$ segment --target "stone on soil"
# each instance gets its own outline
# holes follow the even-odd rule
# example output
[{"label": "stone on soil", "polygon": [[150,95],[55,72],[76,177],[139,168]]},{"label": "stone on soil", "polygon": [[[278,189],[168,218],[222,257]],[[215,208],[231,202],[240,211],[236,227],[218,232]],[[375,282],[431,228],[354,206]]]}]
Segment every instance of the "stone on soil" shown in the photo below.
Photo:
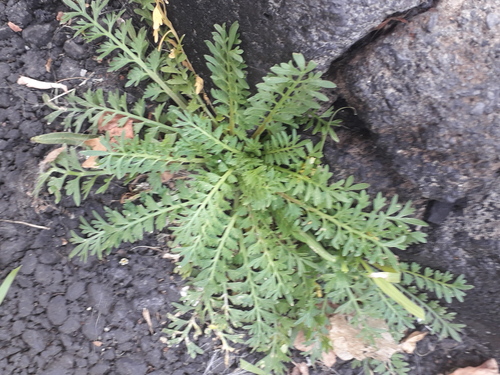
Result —
[{"label": "stone on soil", "polygon": [[66,299],[60,295],[52,298],[49,302],[47,310],[47,317],[54,325],[58,326],[63,324],[67,318],[68,314],[66,303]]}]

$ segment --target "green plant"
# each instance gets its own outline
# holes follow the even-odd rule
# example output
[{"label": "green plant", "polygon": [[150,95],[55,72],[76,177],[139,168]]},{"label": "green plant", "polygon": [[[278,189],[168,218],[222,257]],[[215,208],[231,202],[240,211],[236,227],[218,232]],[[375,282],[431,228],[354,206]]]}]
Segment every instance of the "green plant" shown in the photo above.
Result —
[{"label": "green plant", "polygon": [[[88,40],[107,38],[99,47],[100,59],[111,57],[110,70],[116,71],[128,66],[127,86],[143,85],[144,97],[131,106],[126,95],[89,91],[81,97],[67,96],[67,103],[49,116],[49,122],[64,114],[64,125],[78,132],[88,123],[90,136],[67,133],[36,137],[35,141],[47,143],[65,143],[71,146],[59,155],[50,169],[41,175],[37,190],[46,184],[59,201],[62,191],[72,196],[77,204],[90,193],[95,183],[104,179],[97,193],[105,192],[112,178],[129,182],[146,175],[147,187],[134,201],[126,201],[121,211],[106,208],[104,217],[95,212],[93,221],[82,220],[80,234],[73,233],[71,242],[76,245],[70,256],[104,256],[124,242],[133,242],[142,238],[144,233],[169,229],[175,239],[171,250],[180,256],[176,270],[188,282],[189,288],[172,319],[169,331],[172,343],[184,342],[192,355],[202,352],[195,342],[197,335],[213,333],[221,342],[224,350],[232,351],[231,343],[244,343],[265,355],[256,368],[244,361],[242,366],[266,373],[283,374],[295,333],[301,330],[315,345],[314,357],[331,348],[328,338],[328,316],[341,313],[352,316],[351,323],[361,328],[368,340],[380,333],[364,323],[367,318],[384,319],[392,335],[398,340],[417,318],[442,336],[458,337],[459,324],[451,323],[453,316],[435,302],[427,302],[426,290],[446,300],[461,299],[467,287],[463,278],[427,269],[421,274],[419,265],[400,263],[391,249],[404,249],[412,243],[425,242],[425,234],[412,228],[426,223],[410,217],[413,211],[409,203],[401,205],[394,196],[389,202],[379,194],[372,200],[365,190],[367,184],[353,184],[353,178],[332,182],[333,175],[321,161],[327,136],[335,139],[333,110],[324,110],[320,104],[328,99],[321,91],[335,86],[314,72],[315,64],[294,53],[292,61],[275,66],[258,86],[255,95],[249,92],[236,23],[229,28],[216,25],[212,42],[207,43],[211,56],[206,57],[214,88],[209,102],[182,48],[182,42],[166,17],[165,10],[156,3],[155,29],[159,39],[159,25],[167,25],[159,44],[170,50],[150,49],[146,28],[136,31],[130,20],[121,20],[122,14],[107,13],[100,19],[107,1],[96,0],[87,8],[84,0],[63,0],[72,9],[64,19],[76,18],[73,27]],[[133,120],[134,138],[98,136],[99,124],[114,119],[122,126]],[[89,138],[98,138],[102,150],[81,150],[70,144],[86,145]],[[82,168],[79,154],[99,158],[94,168]],[[297,132],[300,127],[319,135],[317,143],[301,138]],[[143,16],[151,18],[153,6],[149,0],[138,0],[144,7]]]},{"label": "green plant", "polygon": [[3,281],[0,286],[0,304],[2,303],[14,279],[19,271],[21,267],[21,266],[10,271],[6,278]]}]

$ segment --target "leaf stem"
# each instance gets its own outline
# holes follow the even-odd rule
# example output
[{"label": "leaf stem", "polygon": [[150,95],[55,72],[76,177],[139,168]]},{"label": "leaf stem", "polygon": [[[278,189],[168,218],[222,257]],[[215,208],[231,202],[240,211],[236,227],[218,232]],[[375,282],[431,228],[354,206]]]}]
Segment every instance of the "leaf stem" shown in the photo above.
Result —
[{"label": "leaf stem", "polygon": [[[117,46],[135,63],[143,69],[145,73],[159,85],[162,89],[179,107],[183,109],[187,108],[187,102],[184,98],[173,91],[157,73],[149,68],[144,60],[134,52],[123,42],[116,37],[111,31],[111,24],[109,29],[104,28],[97,20],[96,18],[90,16],[86,11],[85,7],[80,8],[81,15],[87,19],[93,26],[113,42]],[[95,6],[95,1],[91,3]],[[107,1],[103,2],[107,4]]]}]

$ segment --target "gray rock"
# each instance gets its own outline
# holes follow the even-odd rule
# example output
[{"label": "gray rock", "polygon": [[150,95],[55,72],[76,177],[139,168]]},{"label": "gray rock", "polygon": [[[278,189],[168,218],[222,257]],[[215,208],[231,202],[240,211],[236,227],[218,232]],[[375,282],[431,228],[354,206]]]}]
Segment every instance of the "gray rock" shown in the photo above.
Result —
[{"label": "gray rock", "polygon": [[499,23],[500,25],[500,13],[498,12],[490,12],[486,17],[486,23],[489,29],[493,30]]},{"label": "gray rock", "polygon": [[62,334],[58,335],[58,338],[61,342],[66,352],[75,351],[79,351],[79,345],[78,341],[75,341],[74,338],[66,334]]},{"label": "gray rock", "polygon": [[82,332],[85,337],[90,340],[97,340],[101,335],[103,331],[105,323],[103,318],[102,317],[98,318],[95,316],[91,316],[93,317],[88,318],[86,322],[83,324],[82,328]]},{"label": "gray rock", "polygon": [[[2,221],[2,225],[0,227],[0,238],[3,240],[9,239],[17,236],[18,234],[18,227],[14,224],[10,224]],[[0,106],[1,108],[4,104],[4,100],[7,102],[4,108],[7,108],[9,105],[9,101],[10,101],[7,93],[0,93]],[[5,99],[6,96],[6,101]]]},{"label": "gray rock", "polygon": [[37,263],[37,258],[33,251],[29,250],[31,251],[26,252],[26,253],[21,263],[22,267],[19,272],[22,274],[27,275],[31,275],[34,271],[36,267]]},{"label": "gray rock", "polygon": [[31,46],[39,48],[47,47],[51,40],[54,34],[56,27],[53,23],[48,23],[44,24],[39,24],[31,25],[26,28],[22,31],[22,36],[25,41]]},{"label": "gray rock", "polygon": [[128,330],[117,329],[112,332],[112,335],[116,343],[120,344],[125,343],[129,341],[134,337],[134,333],[133,332]]},{"label": "gray rock", "polygon": [[30,315],[34,308],[34,302],[35,302],[32,291],[28,289],[24,289],[20,294],[19,292],[18,299],[17,297],[18,303],[17,316],[20,318],[26,317]]},{"label": "gray rock", "polygon": [[[391,34],[377,41],[361,51],[337,70],[334,79],[339,86],[339,91],[356,110],[378,138],[378,142],[388,153],[398,171],[417,185],[424,197],[451,203],[490,182],[500,166],[500,113],[500,80],[498,58],[500,47],[500,26],[486,27],[488,15],[500,13],[500,3],[496,1],[477,2],[472,0],[444,0],[439,2],[435,10],[415,17],[410,24],[399,27]],[[431,17],[437,18],[435,27],[428,28]]]},{"label": "gray rock", "polygon": [[81,70],[82,68],[78,62],[68,57],[64,57],[62,62],[60,66],[57,70],[58,77],[64,78],[79,77],[81,76]]},{"label": "gray rock", "polygon": [[7,26],[4,26],[0,27],[0,40],[6,40],[10,38],[14,35],[15,35],[14,31],[13,31]]},{"label": "gray rock", "polygon": [[60,295],[53,297],[50,301],[48,305],[47,312],[47,317],[54,325],[58,326],[63,324],[67,318],[68,314],[66,303],[66,299],[63,296]]},{"label": "gray rock", "polygon": [[9,40],[10,45],[2,49],[2,54],[0,54],[0,61],[10,62],[18,56],[24,53],[26,44],[25,43],[21,36],[14,34]]},{"label": "gray rock", "polygon": [[35,280],[39,283],[43,285],[47,286],[51,284],[53,278],[52,274],[52,270],[50,266],[43,264],[39,263],[36,267],[35,272]]},{"label": "gray rock", "polygon": [[162,354],[160,349],[153,348],[153,349],[147,352],[146,354],[146,358],[148,362],[149,363],[153,366],[159,369],[162,365]]},{"label": "gray rock", "polygon": [[4,63],[0,63],[0,78],[1,80],[5,79],[10,75],[11,71],[9,65],[10,64]]},{"label": "gray rock", "polygon": [[168,302],[166,296],[156,293],[147,298],[138,298],[134,299],[133,304],[136,311],[142,311],[145,307],[151,312],[155,312],[160,310],[166,306]]},{"label": "gray rock", "polygon": [[18,260],[21,259],[26,249],[27,243],[26,239],[23,238],[19,238],[14,240],[0,241],[0,266],[9,266]]},{"label": "gray rock", "polygon": [[42,352],[46,347],[47,341],[46,334],[39,330],[26,330],[22,335],[22,339],[32,350],[34,354]]},{"label": "gray rock", "polygon": [[429,212],[428,218],[426,220],[427,222],[435,224],[440,224],[444,222],[452,210],[454,205],[452,203],[446,202],[434,201],[431,206]]},{"label": "gray rock", "polygon": [[80,320],[78,317],[74,316],[69,316],[59,328],[60,331],[65,334],[70,334],[76,332],[81,326]]},{"label": "gray rock", "polygon": [[40,373],[40,375],[68,375],[70,374],[67,369],[61,368],[55,368],[47,370],[46,370]]},{"label": "gray rock", "polygon": [[80,281],[76,281],[69,286],[67,291],[66,294],[66,298],[70,301],[74,301],[81,297],[85,292],[86,283]]},{"label": "gray rock", "polygon": [[10,357],[9,360],[10,364],[14,366],[15,366],[16,371],[18,369],[24,369],[28,368],[31,363],[29,355],[19,353]]},{"label": "gray rock", "polygon": [[101,284],[92,283],[88,285],[87,290],[88,295],[89,299],[89,304],[95,308],[96,310],[105,315],[108,315],[112,306],[113,300],[111,292],[108,287]]},{"label": "gray rock", "polygon": [[340,56],[355,42],[375,28],[389,16],[397,12],[403,12],[429,2],[421,0],[388,0],[384,1],[370,0],[311,0],[307,1],[295,0],[272,0],[255,2],[251,1],[228,0],[200,1],[172,0],[170,3],[171,17],[178,30],[186,35],[184,39],[189,56],[194,56],[195,64],[203,69],[202,56],[208,52],[203,41],[211,35],[214,24],[231,23],[238,19],[240,24],[241,36],[243,49],[247,52],[245,57],[249,67],[250,80],[255,83],[271,66],[291,59],[292,52],[302,52],[309,59],[318,62],[323,70],[334,59]]},{"label": "gray rock", "polygon": [[[41,134],[43,131],[43,124],[39,121],[35,121],[26,121],[20,124],[20,128],[21,132],[25,137],[30,138],[37,135]],[[40,262],[47,264],[54,264],[60,261],[61,256],[54,253],[54,251],[45,251],[39,258]],[[44,255],[46,254],[55,254],[51,257],[56,260],[52,263],[43,260],[46,259],[51,255]]]},{"label": "gray rock", "polygon": [[98,363],[90,369],[89,375],[101,375],[108,374],[110,369],[110,366],[107,364],[102,363]]},{"label": "gray rock", "polygon": [[[42,357],[47,359],[54,358],[58,358],[58,359],[54,364],[55,367],[59,367],[62,361],[65,365],[68,365],[68,362],[72,364],[71,358],[73,357],[63,356],[60,360],[58,354],[61,353],[62,348],[58,345],[53,343],[45,349],[41,354]],[[68,366],[71,367],[71,364]]]},{"label": "gray rock", "polygon": [[145,363],[140,360],[125,357],[117,360],[116,363],[116,375],[144,375],[147,371],[147,367]]},{"label": "gray rock", "polygon": [[65,53],[71,58],[76,60],[80,60],[84,59],[87,55],[87,53],[86,49],[83,45],[77,44],[73,39],[66,41],[63,48]]},{"label": "gray rock", "polygon": [[40,51],[36,50],[30,50],[25,53],[21,59],[24,63],[22,74],[30,78],[41,80],[43,80],[43,76],[47,73],[45,66],[47,59]]},{"label": "gray rock", "polygon": [[21,320],[16,320],[12,325],[12,331],[15,336],[21,335],[24,332],[26,328],[26,324]]},{"label": "gray rock", "polygon": [[25,0],[21,0],[6,9],[6,15],[9,21],[13,23],[22,28],[26,27],[33,19],[30,10],[28,10],[28,6]]},{"label": "gray rock", "polygon": [[[39,262],[48,265],[55,265],[60,263],[63,257],[57,250],[53,248],[54,249],[43,249],[45,250],[39,257]],[[52,238],[50,231],[43,231],[44,233],[43,235],[41,234],[38,235],[36,240],[32,247],[35,248],[43,248],[43,243],[47,244],[53,242]],[[39,132],[41,132],[43,127],[41,123]],[[35,122],[34,126],[36,127],[37,125]]]},{"label": "gray rock", "polygon": [[143,277],[137,279],[133,281],[133,284],[138,293],[143,294],[145,294],[157,288],[158,287],[158,283],[154,278],[150,277]]}]

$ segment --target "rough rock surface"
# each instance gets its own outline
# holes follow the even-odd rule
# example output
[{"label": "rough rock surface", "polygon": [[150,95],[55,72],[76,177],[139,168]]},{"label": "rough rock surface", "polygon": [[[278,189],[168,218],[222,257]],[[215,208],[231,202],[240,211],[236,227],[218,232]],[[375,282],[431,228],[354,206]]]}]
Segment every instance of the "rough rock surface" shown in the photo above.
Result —
[{"label": "rough rock surface", "polygon": [[361,117],[378,138],[378,144],[386,149],[398,171],[417,185],[424,197],[452,203],[483,187],[492,181],[500,167],[500,60],[500,5],[499,1],[443,0],[433,9],[412,19],[410,23],[397,28],[389,35],[378,40],[335,66],[334,80],[340,87],[340,92],[357,111]]},{"label": "rough rock surface", "polygon": [[428,0],[347,0],[264,0],[260,1],[220,0],[170,0],[171,13],[181,33],[186,34],[186,44],[198,67],[203,68],[204,64],[200,60],[208,51],[203,42],[210,37],[215,23],[231,23],[237,20],[240,24],[243,43],[243,48],[249,50],[246,60],[250,68],[250,78],[254,82],[267,72],[270,66],[290,60],[292,52],[301,52],[310,60],[316,61],[322,68],[326,68],[332,60],[340,56],[353,44],[378,26],[388,17],[394,14],[405,13],[417,8],[426,8],[433,3]]},{"label": "rough rock surface", "polygon": [[500,331],[496,328],[500,326],[500,315],[488,313],[500,307],[500,297],[497,286],[489,280],[499,280],[500,276],[500,178],[495,178],[489,189],[469,197],[465,205],[454,206],[447,218],[431,232],[429,244],[417,248],[409,254],[414,260],[422,264],[448,270],[457,274],[465,274],[468,280],[476,288],[468,292],[464,304],[460,304],[461,322],[467,325],[469,331],[482,336],[495,351],[496,355],[500,357]]}]

